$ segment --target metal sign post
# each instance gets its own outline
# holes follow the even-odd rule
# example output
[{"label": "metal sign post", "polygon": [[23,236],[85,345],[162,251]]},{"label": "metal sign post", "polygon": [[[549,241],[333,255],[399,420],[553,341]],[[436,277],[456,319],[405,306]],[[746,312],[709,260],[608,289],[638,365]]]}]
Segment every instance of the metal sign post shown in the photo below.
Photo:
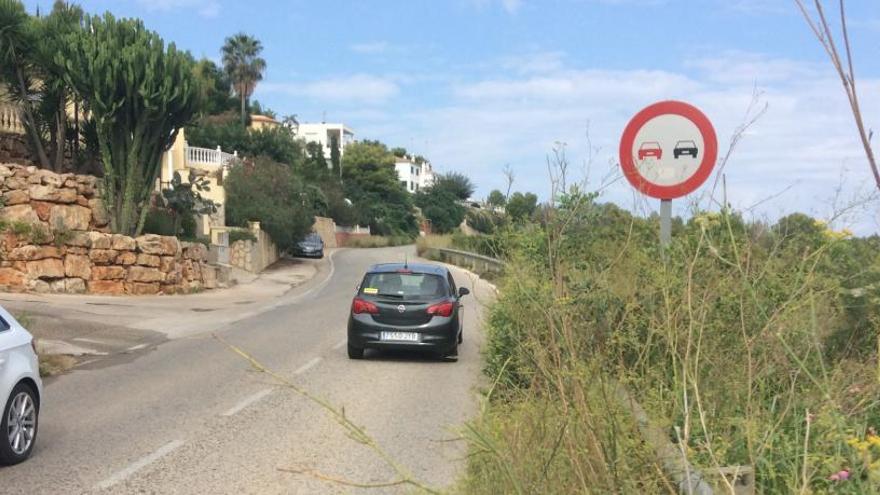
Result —
[{"label": "metal sign post", "polygon": [[624,129],[619,148],[620,163],[626,178],[634,187],[644,194],[661,200],[660,211],[660,240],[663,247],[671,243],[671,200],[689,194],[699,187],[710,175],[717,157],[717,140],[714,128],[706,116],[697,108],[681,101],[663,101],[646,107],[633,117]]},{"label": "metal sign post", "polygon": [[660,207],[660,242],[662,247],[668,247],[671,241],[671,207],[672,199],[662,199]]}]

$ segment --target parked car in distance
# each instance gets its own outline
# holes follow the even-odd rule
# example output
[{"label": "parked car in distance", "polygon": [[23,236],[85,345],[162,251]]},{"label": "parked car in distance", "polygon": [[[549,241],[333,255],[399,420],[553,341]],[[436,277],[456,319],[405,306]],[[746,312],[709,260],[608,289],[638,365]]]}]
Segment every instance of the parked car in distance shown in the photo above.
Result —
[{"label": "parked car in distance", "polygon": [[653,141],[649,141],[641,144],[637,154],[639,160],[643,160],[648,157],[653,157],[659,160],[662,159],[662,150],[658,142]]},{"label": "parked car in distance", "polygon": [[457,288],[450,271],[443,266],[427,264],[387,263],[371,266],[362,279],[352,303],[348,323],[348,354],[350,359],[361,359],[366,348],[427,350],[443,356],[457,357],[458,346],[463,340],[460,298],[470,293],[466,287]]},{"label": "parked car in distance", "polygon": [[0,422],[0,464],[5,465],[17,464],[27,459],[32,453],[37,437],[40,403],[43,390],[39,372],[39,364],[32,335],[26,330],[6,311],[0,306],[0,402],[3,406]]},{"label": "parked car in distance", "polygon": [[674,157],[676,159],[683,155],[688,155],[696,159],[698,154],[698,149],[696,143],[691,140],[684,140],[677,142],[673,151]]},{"label": "parked car in distance", "polygon": [[298,256],[322,258],[324,255],[324,243],[320,236],[316,233],[312,232],[300,241],[296,246],[294,254]]}]

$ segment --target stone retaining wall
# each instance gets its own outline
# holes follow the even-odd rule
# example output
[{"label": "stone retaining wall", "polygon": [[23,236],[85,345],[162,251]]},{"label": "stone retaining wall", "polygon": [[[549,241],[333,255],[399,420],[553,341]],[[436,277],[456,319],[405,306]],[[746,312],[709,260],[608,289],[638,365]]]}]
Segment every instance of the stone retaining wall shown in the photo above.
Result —
[{"label": "stone retaining wall", "polygon": [[253,235],[256,241],[246,240],[239,240],[230,244],[230,258],[229,263],[233,266],[251,273],[258,274],[276,262],[280,256],[279,250],[268,234],[260,228],[259,222],[250,222],[248,231]]},{"label": "stone retaining wall", "polygon": [[215,268],[207,264],[207,247],[197,243],[180,243],[176,237],[146,235],[135,238],[108,233],[109,218],[96,192],[97,178],[90,176],[55,173],[30,167],[0,164],[0,290],[15,291],[108,294],[161,294],[187,292],[216,286]]},{"label": "stone retaining wall", "polygon": [[10,164],[0,164],[0,208],[0,219],[8,224],[15,223],[31,224],[44,230],[63,231],[86,231],[91,230],[108,232],[109,217],[99,197],[97,189],[98,178],[88,175],[58,174],[31,166],[25,166]]}]

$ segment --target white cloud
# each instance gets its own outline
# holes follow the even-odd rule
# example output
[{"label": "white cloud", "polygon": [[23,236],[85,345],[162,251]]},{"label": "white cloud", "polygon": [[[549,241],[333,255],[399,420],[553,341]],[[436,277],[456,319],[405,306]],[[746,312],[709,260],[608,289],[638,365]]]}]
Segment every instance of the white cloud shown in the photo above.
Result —
[{"label": "white cloud", "polygon": [[170,11],[189,10],[193,10],[203,17],[210,18],[217,17],[220,12],[220,6],[217,0],[137,0],[137,3],[149,10],[166,12]]},{"label": "white cloud", "polygon": [[549,51],[545,52],[538,52],[521,55],[503,57],[499,60],[502,68],[513,71],[519,74],[544,73],[553,72],[562,69],[564,65],[565,53],[560,51]]},{"label": "white cloud", "polygon": [[[747,53],[733,52],[689,63],[680,71],[616,70],[581,70],[550,64],[540,71],[454,83],[451,87],[452,101],[448,104],[416,111],[369,117],[358,123],[359,137],[377,137],[392,143],[427,143],[422,151],[441,169],[457,169],[469,173],[478,185],[480,195],[504,184],[500,168],[510,162],[518,176],[514,189],[529,189],[546,195],[549,189],[545,157],[556,141],[566,142],[573,169],[581,169],[588,153],[586,134],[589,124],[591,144],[599,149],[594,167],[603,171],[616,160],[618,140],[627,120],[648,103],[664,99],[680,99],[696,104],[714,121],[722,153],[750,105],[756,82],[768,109],[737,148],[725,171],[728,198],[736,207],[745,208],[787,190],[759,207],[754,213],[772,217],[798,210],[821,216],[830,216],[830,204],[838,188],[842,168],[848,169],[842,193],[848,197],[873,184],[842,88],[829,67]],[[880,129],[880,115],[871,112],[880,107],[880,80],[862,79],[859,86],[868,127]],[[622,180],[607,191],[605,198],[627,205],[633,202],[632,189]],[[858,232],[876,232],[880,226],[877,209],[855,220]],[[689,203],[684,199],[675,203],[680,209]],[[656,208],[654,201],[639,202]]]},{"label": "white cloud", "polygon": [[267,82],[260,85],[257,91],[269,93],[282,93],[302,98],[308,98],[327,102],[342,103],[380,104],[399,94],[399,86],[393,79],[364,74],[355,74],[350,76],[343,76],[311,81],[284,83]]},{"label": "white cloud", "polygon": [[765,55],[738,51],[726,51],[718,55],[685,62],[685,67],[697,69],[706,77],[714,83],[725,84],[756,83],[760,85],[772,83],[787,83],[819,77],[824,73],[831,74],[825,64],[810,63],[785,59],[775,59]]},{"label": "white cloud", "polygon": [[514,13],[519,10],[522,4],[522,0],[501,0],[502,7],[509,13]]},{"label": "white cloud", "polygon": [[358,43],[350,46],[350,49],[355,52],[363,54],[379,54],[387,51],[390,47],[389,43],[385,41],[375,41],[373,42]]},{"label": "white cloud", "polygon": [[484,8],[493,5],[500,5],[503,10],[510,14],[514,14],[519,11],[523,4],[523,0],[467,0],[472,4],[480,8]]},{"label": "white cloud", "polygon": [[698,89],[699,83],[677,74],[663,71],[641,71],[571,70],[558,72],[548,76],[534,75],[522,78],[486,80],[454,87],[455,94],[462,98],[484,100],[553,101],[569,101],[614,104],[609,99],[641,98],[651,94],[661,95],[673,91]]},{"label": "white cloud", "polygon": [[781,14],[788,12],[792,12],[796,7],[793,2],[780,2],[777,0],[723,0],[723,4],[727,9],[746,14],[752,15]]}]

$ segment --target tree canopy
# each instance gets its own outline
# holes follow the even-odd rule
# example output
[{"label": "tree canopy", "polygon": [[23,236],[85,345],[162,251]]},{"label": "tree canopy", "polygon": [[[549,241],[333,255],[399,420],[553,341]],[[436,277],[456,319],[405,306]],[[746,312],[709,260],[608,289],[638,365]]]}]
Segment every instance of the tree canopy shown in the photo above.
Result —
[{"label": "tree canopy", "polygon": [[365,141],[348,145],[342,160],[344,190],[347,197],[353,202],[359,223],[370,225],[372,233],[382,235],[414,235],[419,231],[413,210],[412,198],[401,184],[393,165],[394,157],[384,144],[374,141]]},{"label": "tree canopy", "polygon": [[487,204],[494,207],[503,207],[507,203],[507,199],[503,193],[497,189],[493,189],[489,194],[487,200]]},{"label": "tree canopy", "polygon": [[458,200],[465,201],[473,194],[475,188],[471,180],[464,174],[456,172],[448,172],[448,173],[436,175],[432,188],[437,190],[441,190],[445,191]]},{"label": "tree canopy", "polygon": [[459,227],[465,217],[466,209],[458,203],[457,198],[449,191],[442,188],[430,187],[415,194],[415,204],[421,209],[422,213],[431,223],[432,230],[436,233],[443,234],[452,232]]},{"label": "tree canopy", "polygon": [[538,197],[534,194],[529,192],[524,194],[516,191],[510,198],[507,203],[506,210],[511,219],[518,221],[522,221],[527,220],[534,214],[537,209],[537,203]]},{"label": "tree canopy", "polygon": [[262,80],[263,74],[266,68],[266,61],[259,56],[263,49],[261,42],[255,38],[242,32],[226,38],[225,42],[222,48],[222,57],[224,69],[232,84],[234,90],[238,95],[240,100],[241,124],[247,123],[247,99],[252,95],[257,83]]}]

